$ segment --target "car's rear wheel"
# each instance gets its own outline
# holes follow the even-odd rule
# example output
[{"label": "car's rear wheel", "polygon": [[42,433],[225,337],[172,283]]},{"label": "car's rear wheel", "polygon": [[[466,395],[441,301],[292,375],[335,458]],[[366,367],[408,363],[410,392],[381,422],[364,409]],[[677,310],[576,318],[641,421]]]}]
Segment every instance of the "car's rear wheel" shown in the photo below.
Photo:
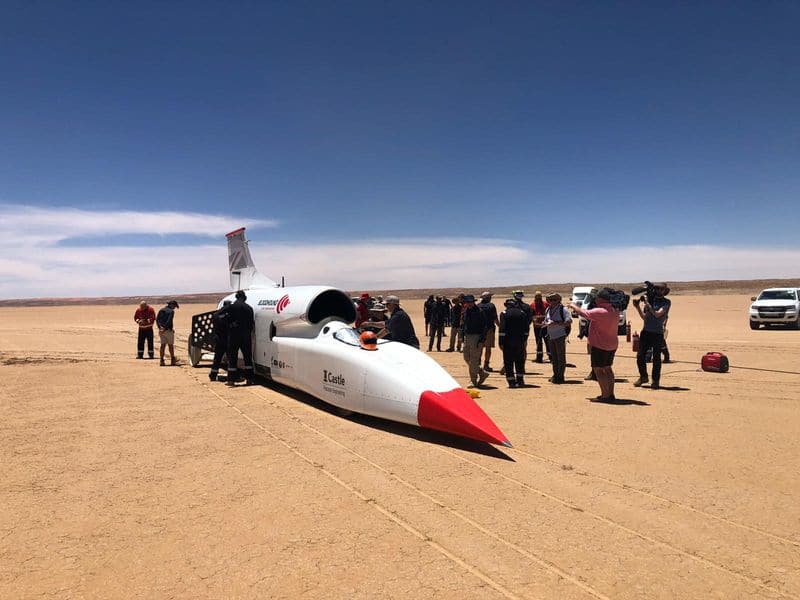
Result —
[{"label": "car's rear wheel", "polygon": [[759,323],[752,320],[750,320],[750,326],[751,330],[758,330],[760,326],[760,324]]},{"label": "car's rear wheel", "polygon": [[799,314],[793,325],[794,329],[796,330],[800,330],[800,314]]}]

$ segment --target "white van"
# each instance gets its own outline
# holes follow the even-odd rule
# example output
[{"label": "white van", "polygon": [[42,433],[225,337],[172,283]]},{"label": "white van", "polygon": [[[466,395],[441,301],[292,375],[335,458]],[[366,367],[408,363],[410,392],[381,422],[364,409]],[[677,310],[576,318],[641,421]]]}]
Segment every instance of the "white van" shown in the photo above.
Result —
[{"label": "white van", "polygon": [[[572,302],[575,304],[584,308],[584,303],[588,304],[587,299],[597,294],[598,288],[590,286],[577,286],[573,288],[572,295]],[[621,311],[618,326],[618,335],[626,335],[627,326],[626,328],[627,319],[626,311]],[[581,327],[586,324],[586,320],[580,317],[579,322]],[[577,317],[578,315],[573,313],[572,317]]]}]

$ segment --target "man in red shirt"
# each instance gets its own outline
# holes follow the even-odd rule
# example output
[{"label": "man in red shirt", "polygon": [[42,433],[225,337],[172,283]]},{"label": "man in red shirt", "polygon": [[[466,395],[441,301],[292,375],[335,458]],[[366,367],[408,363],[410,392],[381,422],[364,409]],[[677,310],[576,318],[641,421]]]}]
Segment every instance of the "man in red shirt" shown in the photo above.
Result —
[{"label": "man in red shirt", "polygon": [[[532,315],[532,321],[536,343],[536,363],[543,363],[543,340],[546,346],[547,341],[545,335],[547,330],[543,325],[545,315],[548,304],[542,297],[542,291],[536,291],[533,302],[530,304]],[[550,353],[548,348],[548,357]]]},{"label": "man in red shirt", "polygon": [[574,303],[569,306],[575,312],[592,323],[589,329],[588,342],[591,347],[591,365],[601,389],[601,394],[596,400],[602,402],[612,402],[616,399],[614,395],[614,377],[612,366],[615,353],[618,347],[617,331],[619,319],[619,312],[609,301],[611,297],[608,288],[604,288],[598,292],[596,299],[596,308],[586,310]]},{"label": "man in red shirt", "polygon": [[147,304],[146,301],[141,301],[139,307],[135,312],[134,319],[139,327],[138,331],[137,350],[137,359],[143,359],[145,340],[147,341],[149,359],[154,359],[154,340],[153,325],[155,321],[155,310]]},{"label": "man in red shirt", "polygon": [[359,299],[356,303],[356,319],[354,325],[358,329],[362,323],[369,321],[369,307],[368,303],[370,298],[369,294],[365,292],[360,295]]}]

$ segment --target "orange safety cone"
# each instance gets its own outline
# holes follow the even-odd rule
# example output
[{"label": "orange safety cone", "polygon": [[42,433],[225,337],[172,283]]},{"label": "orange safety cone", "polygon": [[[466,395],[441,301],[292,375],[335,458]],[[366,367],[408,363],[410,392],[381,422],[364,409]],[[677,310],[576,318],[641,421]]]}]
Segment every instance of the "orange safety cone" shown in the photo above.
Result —
[{"label": "orange safety cone", "polygon": [[630,319],[627,323],[626,328],[626,340],[627,342],[631,342],[632,327]]},{"label": "orange safety cone", "polygon": [[632,336],[632,348],[633,352],[638,352],[639,348],[639,336],[638,332],[634,332]]}]

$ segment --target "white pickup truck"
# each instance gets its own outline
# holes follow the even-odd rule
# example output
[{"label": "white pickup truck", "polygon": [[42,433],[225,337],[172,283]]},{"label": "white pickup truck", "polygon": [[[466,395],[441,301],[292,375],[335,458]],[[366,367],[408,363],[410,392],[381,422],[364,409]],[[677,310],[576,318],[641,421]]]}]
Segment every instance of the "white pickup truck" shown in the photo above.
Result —
[{"label": "white pickup truck", "polygon": [[749,310],[750,329],[756,330],[762,325],[770,325],[775,324],[792,326],[796,329],[800,329],[800,288],[771,288],[763,290],[757,297],[751,297],[752,303]]}]

